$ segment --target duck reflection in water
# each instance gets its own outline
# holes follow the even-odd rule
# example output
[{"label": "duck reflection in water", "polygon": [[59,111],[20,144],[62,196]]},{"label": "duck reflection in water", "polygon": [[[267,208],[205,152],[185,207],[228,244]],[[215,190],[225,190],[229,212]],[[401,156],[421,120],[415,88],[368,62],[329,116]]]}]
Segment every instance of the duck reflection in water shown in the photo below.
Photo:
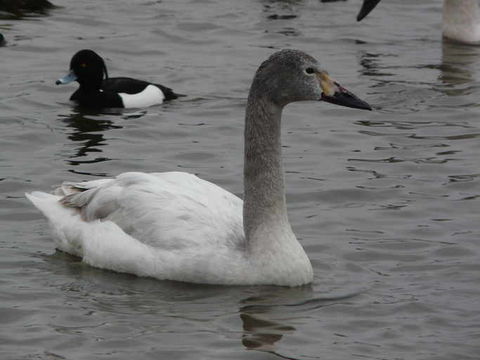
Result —
[{"label": "duck reflection in water", "polygon": [[[69,157],[68,164],[75,166],[83,164],[102,162],[111,160],[109,158],[100,155],[103,151],[101,148],[107,144],[107,140],[105,139],[104,132],[113,129],[121,129],[123,126],[116,125],[113,120],[108,119],[106,115],[94,112],[76,112],[69,115],[59,115],[62,121],[72,131],[67,131],[67,136],[74,144],[78,145],[75,149],[75,153]],[[81,172],[71,170],[71,172],[84,174]],[[105,174],[95,174],[100,176]],[[94,157],[93,153],[97,155]]]}]

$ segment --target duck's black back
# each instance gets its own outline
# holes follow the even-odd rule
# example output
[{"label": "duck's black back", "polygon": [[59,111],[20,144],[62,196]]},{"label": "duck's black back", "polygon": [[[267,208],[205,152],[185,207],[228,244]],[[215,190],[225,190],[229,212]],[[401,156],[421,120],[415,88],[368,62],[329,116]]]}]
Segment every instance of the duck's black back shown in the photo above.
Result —
[{"label": "duck's black back", "polygon": [[159,84],[155,84],[151,83],[141,80],[134,79],[126,77],[117,77],[115,78],[108,78],[103,80],[102,85],[102,90],[108,92],[121,93],[132,94],[136,94],[141,92],[149,85],[153,85],[161,89],[161,90],[165,96],[165,100],[170,100],[178,98],[178,95],[174,93],[172,89]]}]

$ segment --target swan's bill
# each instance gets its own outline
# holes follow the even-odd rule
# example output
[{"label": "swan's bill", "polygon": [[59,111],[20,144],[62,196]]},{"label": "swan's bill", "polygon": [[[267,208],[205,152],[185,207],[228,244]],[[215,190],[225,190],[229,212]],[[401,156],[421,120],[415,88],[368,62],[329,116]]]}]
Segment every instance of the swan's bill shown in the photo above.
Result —
[{"label": "swan's bill", "polygon": [[360,21],[368,15],[376,6],[381,0],[364,0],[361,8],[357,16],[357,21]]},{"label": "swan's bill", "polygon": [[371,106],[366,102],[362,100],[352,93],[343,87],[335,81],[325,72],[321,72],[317,74],[323,92],[320,100],[334,104],[342,106],[360,109],[368,110],[372,110]]}]

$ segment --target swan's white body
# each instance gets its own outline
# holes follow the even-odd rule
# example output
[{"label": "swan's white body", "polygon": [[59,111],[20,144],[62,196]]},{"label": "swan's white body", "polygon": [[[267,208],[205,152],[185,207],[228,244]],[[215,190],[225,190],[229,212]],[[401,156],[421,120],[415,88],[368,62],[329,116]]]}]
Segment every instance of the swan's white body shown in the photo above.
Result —
[{"label": "swan's white body", "polygon": [[214,184],[187,173],[177,172],[162,173],[124,173],[113,179],[105,179],[75,184],[65,184],[52,194],[36,192],[27,195],[28,199],[48,218],[57,249],[83,258],[84,262],[96,267],[156,278],[198,283],[241,285],[252,284],[270,284],[291,286],[310,283],[313,275],[309,260],[291,232],[292,241],[280,247],[278,241],[286,236],[269,229],[265,229],[261,257],[247,251],[242,219],[243,200]]},{"label": "swan's white body", "polygon": [[443,36],[448,39],[459,42],[470,44],[480,44],[480,9],[478,0],[444,0],[443,7]]},{"label": "swan's white body", "polygon": [[[457,42],[475,45],[480,43],[480,13],[479,0],[443,0],[443,20],[442,27],[443,37]],[[357,16],[357,21],[360,21],[368,15],[378,4],[382,0],[363,0],[362,6]]]}]

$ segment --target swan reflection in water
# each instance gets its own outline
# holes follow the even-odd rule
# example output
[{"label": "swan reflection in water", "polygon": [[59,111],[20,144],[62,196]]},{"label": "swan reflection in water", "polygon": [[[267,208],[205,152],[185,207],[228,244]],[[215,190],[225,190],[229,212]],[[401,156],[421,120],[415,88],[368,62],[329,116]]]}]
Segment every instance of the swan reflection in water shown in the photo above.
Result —
[{"label": "swan reflection in water", "polygon": [[[474,106],[476,82],[480,68],[477,63],[480,56],[480,46],[476,47],[444,40],[441,44],[442,53],[440,58],[437,53],[425,63],[412,63],[399,66],[398,61],[399,53],[385,51],[379,52],[361,49],[358,53],[359,71],[362,76],[368,77],[371,81],[371,89],[379,88],[378,95],[384,100],[377,104],[377,109],[383,108],[391,110],[397,107],[399,111],[407,109],[418,111],[419,104],[423,102],[432,106],[432,99],[438,99],[439,104],[434,106],[442,106],[444,97],[467,97],[455,101],[462,101],[463,106]],[[425,71],[432,73],[432,77],[428,80],[412,79],[405,79],[401,72]]]},{"label": "swan reflection in water", "polygon": [[273,288],[269,291],[263,292],[259,295],[246,298],[241,301],[242,305],[239,310],[243,328],[242,341],[243,346],[247,349],[272,353],[282,358],[291,359],[291,358],[278,353],[275,344],[279,341],[286,335],[294,333],[296,329],[289,321],[290,312],[286,308],[300,307],[311,300],[313,296],[313,292],[311,287],[301,287],[299,288],[287,288],[283,289]]},{"label": "swan reflection in water", "polygon": [[[452,42],[445,41],[442,45],[442,60],[440,70],[439,80],[445,85],[445,94],[453,96],[464,95],[468,93],[471,87],[475,85],[478,66],[478,60],[480,57],[480,46],[476,47]],[[466,85],[471,84],[466,88],[461,85]]]},{"label": "swan reflection in water", "polygon": [[283,338],[294,334],[297,329],[292,324],[292,322],[298,322],[298,312],[307,314],[311,311],[336,304],[340,301],[343,301],[355,297],[364,291],[359,289],[349,293],[337,294],[331,294],[323,296],[315,296],[312,287],[291,288],[271,288],[271,291],[262,292],[262,295],[247,298],[242,301],[242,305],[239,310],[243,328],[242,341],[243,346],[247,349],[269,353],[283,359],[294,360],[300,359],[283,354],[277,345]]},{"label": "swan reflection in water", "polygon": [[[146,336],[156,336],[160,345],[165,341],[165,327],[175,332],[180,324],[188,323],[199,328],[192,330],[204,333],[220,327],[234,338],[232,344],[239,349],[270,354],[279,359],[304,360],[305,358],[292,356],[296,351],[289,351],[288,344],[302,338],[302,327],[311,321],[307,318],[312,314],[328,307],[354,300],[368,289],[356,286],[360,283],[367,285],[357,277],[353,283],[351,273],[343,273],[341,269],[333,269],[337,276],[324,282],[320,297],[315,287],[309,286],[291,288],[270,286],[230,287],[211,285],[201,285],[170,281],[161,281],[103,270],[88,266],[79,258],[57,250],[51,254],[37,255],[44,259],[49,272],[64,281],[57,281],[66,299],[78,299],[79,292],[92,311],[81,320],[86,323],[96,323],[99,314],[116,326],[125,326],[135,331],[136,327],[118,315],[127,313],[136,314],[135,318],[140,327],[145,327]],[[93,327],[97,338],[106,337],[111,340],[117,339],[115,335],[110,333],[110,327]],[[185,339],[179,335],[179,345],[183,347]],[[63,325],[70,320],[69,312],[65,321],[59,321]],[[71,325],[78,328],[78,322]],[[214,335],[212,341],[218,342]]]}]

